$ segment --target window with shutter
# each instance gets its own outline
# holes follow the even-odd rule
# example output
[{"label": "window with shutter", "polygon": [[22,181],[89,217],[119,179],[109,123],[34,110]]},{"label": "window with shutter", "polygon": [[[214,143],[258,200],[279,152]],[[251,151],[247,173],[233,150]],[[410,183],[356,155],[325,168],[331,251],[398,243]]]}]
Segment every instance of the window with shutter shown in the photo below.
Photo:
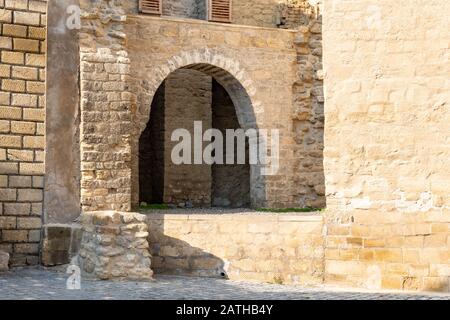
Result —
[{"label": "window with shutter", "polygon": [[162,13],[162,0],[139,0],[139,8],[140,12],[145,13],[159,15],[163,14]]},{"label": "window with shutter", "polygon": [[209,2],[209,21],[230,23],[231,21],[232,4],[232,0],[208,0]]}]

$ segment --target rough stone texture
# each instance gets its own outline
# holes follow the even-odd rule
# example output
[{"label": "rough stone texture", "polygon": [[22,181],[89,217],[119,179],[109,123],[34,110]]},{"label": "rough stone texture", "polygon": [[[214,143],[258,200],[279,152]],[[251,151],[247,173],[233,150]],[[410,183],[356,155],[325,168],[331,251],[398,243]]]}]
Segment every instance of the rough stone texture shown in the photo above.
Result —
[{"label": "rough stone texture", "polygon": [[45,63],[46,9],[47,1],[37,0],[23,0],[21,1],[0,1],[0,63],[0,165],[0,248],[9,253],[11,266],[38,264],[43,195],[45,114]]},{"label": "rough stone texture", "polygon": [[276,9],[276,18],[275,22],[278,28],[286,28],[295,29],[301,26],[306,26],[310,24],[310,22],[319,16],[319,13],[317,9],[312,7],[307,0],[287,0],[283,1],[278,1]]},{"label": "rough stone texture", "polygon": [[233,0],[232,23],[236,24],[245,25],[265,27],[277,27],[287,29],[295,29],[300,26],[309,24],[311,16],[316,11],[309,5],[307,0]]},{"label": "rough stone texture", "polygon": [[129,92],[128,82],[130,71],[130,62],[127,51],[123,50],[125,35],[123,31],[123,23],[126,19],[124,10],[118,3],[99,1],[80,4],[84,23],[80,31],[81,111],[80,140],[81,158],[81,204],[83,211],[109,209],[130,211],[131,207],[130,195],[131,191],[131,145],[130,141],[132,128],[131,119],[133,110],[135,106],[133,94]]},{"label": "rough stone texture", "polygon": [[0,272],[7,271],[9,270],[9,257],[10,259],[9,253],[8,253],[1,251],[0,252]]},{"label": "rough stone texture", "polygon": [[103,280],[112,279],[151,280],[153,275],[147,238],[149,234],[147,226],[145,222],[146,217],[137,213],[124,213],[109,211],[107,212],[95,212],[83,213],[81,217],[83,232],[81,246],[78,258],[74,261],[78,262],[83,273],[88,276],[92,276]]},{"label": "rough stone texture", "polygon": [[450,121],[449,42],[448,15],[450,4],[447,0],[439,0],[425,3],[421,1],[379,1],[370,9],[364,1],[342,1],[335,6],[325,0],[324,21],[324,49],[326,96],[325,119],[325,167],[327,202],[327,215],[326,281],[378,288],[448,291],[450,275],[450,189],[449,125]]},{"label": "rough stone texture", "polygon": [[318,215],[314,216],[297,215],[213,214],[155,214],[149,213],[147,219],[149,230],[149,241],[151,248],[153,268],[156,273],[185,274],[200,276],[227,277],[233,280],[251,280],[280,283],[313,284],[323,283],[323,254],[322,217]]},{"label": "rough stone texture", "polygon": [[326,204],[325,193],[325,180],[323,164],[324,132],[324,106],[322,52],[322,24],[321,15],[316,19],[314,15],[310,15],[308,24],[299,27],[294,43],[297,51],[298,69],[298,80],[292,87],[295,110],[292,117],[294,124],[295,139],[294,154],[294,170],[299,173],[292,177],[293,190],[297,192],[296,196],[300,201],[299,208],[308,206],[320,208],[324,208]]}]

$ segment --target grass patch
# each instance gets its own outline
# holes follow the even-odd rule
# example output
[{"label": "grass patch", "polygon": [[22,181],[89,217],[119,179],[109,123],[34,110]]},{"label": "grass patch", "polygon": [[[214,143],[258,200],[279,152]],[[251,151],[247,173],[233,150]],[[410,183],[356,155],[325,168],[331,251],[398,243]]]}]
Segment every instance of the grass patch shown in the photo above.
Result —
[{"label": "grass patch", "polygon": [[145,205],[140,205],[140,209],[145,210],[168,210],[171,208],[166,204],[147,204]]},{"label": "grass patch", "polygon": [[319,212],[324,210],[325,209],[310,207],[306,207],[304,208],[283,208],[279,209],[269,208],[260,208],[256,209],[256,211],[261,212],[282,213],[300,213],[315,212]]}]

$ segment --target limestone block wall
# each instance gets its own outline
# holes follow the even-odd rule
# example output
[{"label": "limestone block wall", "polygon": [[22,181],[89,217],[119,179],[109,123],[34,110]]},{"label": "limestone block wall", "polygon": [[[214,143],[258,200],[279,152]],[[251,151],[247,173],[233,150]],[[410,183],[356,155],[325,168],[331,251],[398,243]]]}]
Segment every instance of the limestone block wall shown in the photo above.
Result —
[{"label": "limestone block wall", "polygon": [[[246,139],[245,151],[246,153],[246,160],[245,164],[226,164],[226,159],[224,159],[224,164],[213,164],[211,168],[212,174],[212,179],[211,202],[212,206],[223,207],[233,207],[242,208],[249,207],[250,203],[250,169],[248,152],[249,150],[248,139]],[[223,87],[214,80],[212,88],[213,95],[212,104],[212,120],[213,128],[220,130],[225,138],[227,129],[241,129],[238,121],[234,104],[228,94]],[[226,150],[226,140],[223,144],[223,150]],[[237,159],[237,149],[234,152],[234,158]]]},{"label": "limestone block wall", "polygon": [[43,189],[44,183],[44,159],[45,107],[46,21],[47,1],[31,0],[1,0],[0,5],[0,79],[1,83],[0,100],[0,251],[5,251],[11,254],[11,266],[38,264],[39,244],[41,238]]},{"label": "limestone block wall", "polygon": [[[101,1],[86,3],[81,3],[83,23],[80,33],[80,81],[81,99],[80,103],[81,117],[80,131],[81,167],[81,206],[84,211],[108,209],[127,211],[131,210],[131,137],[132,127],[131,123],[132,111],[135,107],[135,98],[129,87],[130,69],[130,62],[125,46],[125,40],[126,36],[123,32],[123,24],[126,19],[125,8]],[[109,18],[107,23],[102,23],[100,19],[101,15]],[[138,145],[134,145],[136,154]],[[97,32],[103,29],[103,33]]]},{"label": "limestone block wall", "polygon": [[[165,117],[164,121],[165,125],[164,188],[164,203],[176,204],[189,202],[193,205],[198,206],[210,206],[211,202],[211,166],[206,164],[184,164],[178,165],[173,163],[171,156],[173,149],[180,141],[171,141],[171,137],[173,132],[178,129],[185,129],[189,131],[193,140],[194,134],[194,121],[198,121],[202,123],[203,132],[212,127],[212,114],[211,110],[212,98],[212,78],[209,76],[194,70],[178,70],[171,74],[165,81]],[[194,144],[192,144],[192,161],[194,158]],[[207,142],[202,144],[206,146]]]},{"label": "limestone block wall", "polygon": [[450,185],[449,166],[450,81],[448,14],[450,7],[449,1],[441,0],[425,3],[421,1],[379,1],[369,7],[365,0],[355,1],[341,1],[337,6],[325,1],[324,20],[325,110],[325,168],[327,203],[327,241],[325,273],[325,280],[374,288],[410,289],[448,291],[450,275]]},{"label": "limestone block wall", "polygon": [[247,280],[277,283],[312,284],[320,284],[323,280],[323,225],[321,216],[232,214],[219,215],[215,214],[202,215],[164,214],[150,214],[146,217],[149,228],[149,235],[148,239],[152,256],[152,267],[155,273],[178,274],[199,276],[226,277],[235,280]]}]

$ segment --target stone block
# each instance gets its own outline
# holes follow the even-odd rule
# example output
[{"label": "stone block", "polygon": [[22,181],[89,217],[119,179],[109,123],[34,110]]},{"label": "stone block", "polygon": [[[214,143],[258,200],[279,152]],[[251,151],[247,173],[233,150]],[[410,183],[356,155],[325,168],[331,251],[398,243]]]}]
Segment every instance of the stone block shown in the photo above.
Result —
[{"label": "stone block", "polygon": [[72,241],[72,230],[71,226],[51,225],[44,225],[43,230],[42,255],[42,264],[45,266],[50,266],[61,265],[69,263],[72,257],[70,252]]},{"label": "stone block", "polygon": [[8,253],[1,251],[0,252],[0,272],[8,271],[9,269],[9,253]]},{"label": "stone block", "polygon": [[145,216],[136,213],[109,211],[100,211],[84,213],[81,218],[82,226],[82,235],[78,234],[79,239],[81,236],[81,243],[79,253],[77,260],[83,272],[86,276],[102,279],[120,279],[143,280],[151,280],[153,275],[151,268],[151,264],[148,241],[141,236],[148,236]]}]

